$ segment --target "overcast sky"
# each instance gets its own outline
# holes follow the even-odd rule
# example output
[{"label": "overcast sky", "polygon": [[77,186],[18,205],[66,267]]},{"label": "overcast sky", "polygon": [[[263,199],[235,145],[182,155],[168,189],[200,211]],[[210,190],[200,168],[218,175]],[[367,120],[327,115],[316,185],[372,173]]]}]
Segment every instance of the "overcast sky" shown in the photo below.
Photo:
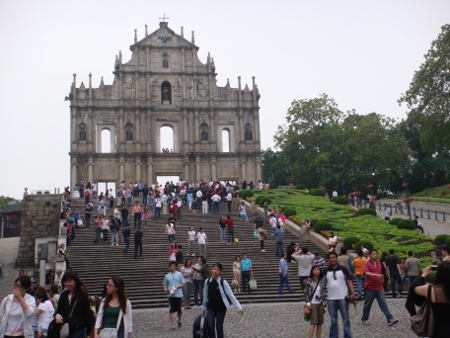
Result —
[{"label": "overcast sky", "polygon": [[406,107],[398,107],[397,100],[407,89],[414,73],[419,67],[432,42],[439,35],[441,26],[450,22],[450,0],[325,1],[302,0],[284,1],[153,1],[79,0],[75,1],[51,0],[0,0],[0,128],[1,180],[0,195],[21,198],[24,187],[34,190],[61,188],[69,183],[69,102],[64,101],[76,72],[78,86],[83,81],[87,86],[89,72],[93,73],[93,85],[98,87],[102,75],[106,84],[112,84],[115,55],[122,49],[124,63],[130,59],[129,46],[134,43],[134,29],[138,29],[138,40],[144,37],[146,23],[150,33],[158,29],[163,14],[169,17],[169,27],[178,34],[183,25],[186,39],[190,40],[191,31],[195,31],[195,44],[200,47],[199,58],[205,63],[208,50],[214,58],[219,86],[225,86],[228,77],[232,87],[237,87],[237,77],[241,75],[243,84],[251,84],[254,75],[261,94],[260,107],[262,149],[274,146],[273,137],[278,125],[283,124],[286,111],[294,99],[311,99],[323,92],[335,99],[342,111],[354,109],[361,115],[373,112],[402,119],[406,116]]}]

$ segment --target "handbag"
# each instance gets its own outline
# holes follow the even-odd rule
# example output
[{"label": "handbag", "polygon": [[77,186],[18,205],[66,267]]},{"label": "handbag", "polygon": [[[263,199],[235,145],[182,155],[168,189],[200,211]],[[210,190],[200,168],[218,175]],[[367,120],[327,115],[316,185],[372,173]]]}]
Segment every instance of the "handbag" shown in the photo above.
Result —
[{"label": "handbag", "polygon": [[[68,324],[67,322],[62,325],[61,324],[60,331],[60,338],[68,338],[70,334],[69,331],[69,322]],[[74,309],[76,306],[78,300],[75,300],[75,302],[73,306],[69,315],[69,321],[71,317],[72,317]]]},{"label": "handbag", "polygon": [[258,234],[257,230],[254,230],[254,231],[253,235],[256,240],[258,238]]},{"label": "handbag", "polygon": [[233,278],[231,284],[232,287],[237,288],[239,285],[238,281],[236,281],[238,280]]},{"label": "handbag", "polygon": [[252,290],[256,290],[257,288],[257,284],[256,280],[252,277],[248,283],[249,284],[249,288]]},{"label": "handbag", "polygon": [[411,329],[415,332],[417,336],[422,337],[427,337],[433,335],[434,322],[434,318],[431,307],[431,295],[432,285],[429,285],[428,288],[427,298],[418,311],[416,315],[415,315],[410,318],[411,324]]},{"label": "handbag", "polygon": [[116,328],[104,328],[100,331],[99,336],[99,338],[117,338],[118,336],[118,332],[122,319],[122,314],[123,316],[122,308],[119,313],[118,319],[117,321]]},{"label": "handbag", "polygon": [[310,310],[309,308],[305,303],[304,308],[304,320],[308,322],[310,321],[311,312],[311,308]]}]

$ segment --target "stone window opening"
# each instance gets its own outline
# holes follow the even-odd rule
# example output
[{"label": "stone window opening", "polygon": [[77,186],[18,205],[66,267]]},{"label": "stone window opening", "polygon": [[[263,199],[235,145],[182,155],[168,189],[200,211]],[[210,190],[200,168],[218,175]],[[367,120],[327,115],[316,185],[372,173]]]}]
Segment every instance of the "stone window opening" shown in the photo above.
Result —
[{"label": "stone window opening", "polygon": [[171,153],[175,152],[174,141],[174,131],[172,126],[168,125],[165,125],[160,128],[160,143],[162,148],[161,151],[163,153]]},{"label": "stone window opening", "polygon": [[104,153],[111,153],[111,132],[109,129],[105,128],[101,130],[101,152]]},{"label": "stone window opening", "polygon": [[253,139],[253,135],[252,128],[251,124],[247,123],[249,124],[246,124],[245,129],[245,140],[248,141],[252,141]]},{"label": "stone window opening", "polygon": [[165,53],[163,55],[162,67],[165,69],[168,69],[169,67],[168,55],[169,54]]},{"label": "stone window opening", "polygon": [[231,145],[230,130],[227,128],[222,130],[222,152],[226,153],[230,152]]},{"label": "stone window opening", "polygon": [[209,127],[206,123],[202,123],[200,126],[200,140],[203,141],[208,141],[209,134],[208,133]]}]

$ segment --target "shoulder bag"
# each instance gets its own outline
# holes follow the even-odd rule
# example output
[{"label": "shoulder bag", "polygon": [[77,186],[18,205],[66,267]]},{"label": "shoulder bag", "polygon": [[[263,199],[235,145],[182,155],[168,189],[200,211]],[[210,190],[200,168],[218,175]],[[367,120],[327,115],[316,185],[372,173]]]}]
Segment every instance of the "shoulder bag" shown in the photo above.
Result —
[{"label": "shoulder bag", "polygon": [[257,288],[257,284],[256,280],[252,277],[248,283],[250,290],[256,290]]},{"label": "shoulder bag", "polygon": [[411,324],[411,329],[415,332],[418,337],[424,337],[433,336],[434,320],[433,313],[431,307],[431,299],[432,285],[429,285],[428,288],[427,298],[418,311],[416,315],[415,315],[410,318]]},{"label": "shoulder bag", "polygon": [[117,338],[119,329],[122,319],[123,313],[121,308],[120,310],[116,326],[116,328],[104,328],[100,331],[99,336],[99,338]]}]

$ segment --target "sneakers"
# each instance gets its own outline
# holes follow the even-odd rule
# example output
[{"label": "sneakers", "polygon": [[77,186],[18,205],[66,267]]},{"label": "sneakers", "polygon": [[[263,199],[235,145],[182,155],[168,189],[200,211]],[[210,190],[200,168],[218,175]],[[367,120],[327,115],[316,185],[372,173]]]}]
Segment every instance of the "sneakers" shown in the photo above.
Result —
[{"label": "sneakers", "polygon": [[364,325],[370,325],[370,322],[367,320],[363,320],[360,322]]},{"label": "sneakers", "polygon": [[261,252],[266,252],[266,250],[262,249]]},{"label": "sneakers", "polygon": [[182,323],[180,321],[178,324],[178,328],[181,328],[182,327]]},{"label": "sneakers", "polygon": [[175,330],[175,327],[174,326],[170,326],[169,329],[169,331],[171,331]]},{"label": "sneakers", "polygon": [[388,326],[391,326],[397,323],[398,323],[399,320],[394,318],[392,318],[392,319],[388,321]]}]

